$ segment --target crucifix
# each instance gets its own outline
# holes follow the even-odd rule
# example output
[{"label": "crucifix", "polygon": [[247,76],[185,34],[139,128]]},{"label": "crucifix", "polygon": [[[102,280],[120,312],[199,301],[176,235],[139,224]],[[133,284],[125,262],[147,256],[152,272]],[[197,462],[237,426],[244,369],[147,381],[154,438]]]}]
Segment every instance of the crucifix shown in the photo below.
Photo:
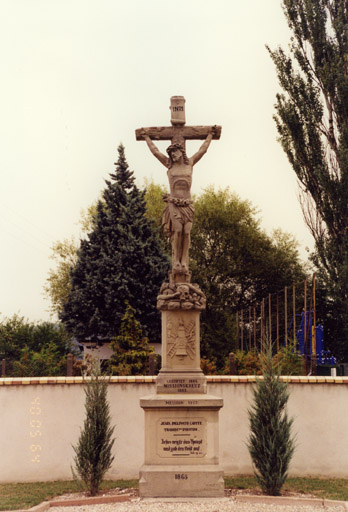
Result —
[{"label": "crucifix", "polygon": [[[170,193],[163,199],[167,203],[163,214],[162,225],[171,239],[172,247],[172,274],[189,275],[189,257],[190,233],[192,228],[194,213],[194,208],[190,193],[191,189],[193,167],[202,157],[206,152],[212,139],[219,139],[221,134],[221,126],[185,126],[185,99],[181,96],[172,96],[171,101],[171,127],[159,127],[141,128],[136,130],[136,140],[145,140],[152,154],[168,169],[167,173],[169,181]],[[186,154],[185,144],[186,140],[204,140],[203,144],[195,154],[189,158]],[[166,149],[168,156],[160,152],[152,140],[171,140],[171,145]]]}]

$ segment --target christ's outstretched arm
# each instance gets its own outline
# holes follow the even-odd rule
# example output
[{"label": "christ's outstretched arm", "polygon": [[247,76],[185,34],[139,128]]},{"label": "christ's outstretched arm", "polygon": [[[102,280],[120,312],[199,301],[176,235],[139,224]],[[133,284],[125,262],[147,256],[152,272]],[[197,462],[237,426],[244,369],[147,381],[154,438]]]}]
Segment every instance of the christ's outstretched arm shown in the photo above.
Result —
[{"label": "christ's outstretched arm", "polygon": [[145,130],[143,132],[143,136],[149,148],[152,153],[164,166],[168,167],[169,159],[169,158],[159,151],[159,150],[156,145],[155,145],[147,134]]},{"label": "christ's outstretched arm", "polygon": [[204,142],[199,149],[190,159],[192,161],[192,165],[195,165],[202,157],[207,151],[209,147],[211,141],[216,131],[216,126],[213,126],[211,131],[206,138]]}]

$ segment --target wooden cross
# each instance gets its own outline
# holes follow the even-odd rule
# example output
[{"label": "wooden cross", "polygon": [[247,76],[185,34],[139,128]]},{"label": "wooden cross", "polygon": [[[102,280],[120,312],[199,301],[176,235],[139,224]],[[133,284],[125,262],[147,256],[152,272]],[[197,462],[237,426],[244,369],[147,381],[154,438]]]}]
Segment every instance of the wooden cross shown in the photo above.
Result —
[{"label": "wooden cross", "polygon": [[[137,142],[144,140],[143,131],[153,140],[171,140],[172,144],[177,143],[181,144],[184,149],[186,140],[204,140],[212,130],[212,126],[185,126],[185,100],[183,96],[173,96],[171,99],[171,120],[172,126],[162,127],[152,127],[136,129],[135,133]],[[216,126],[213,139],[218,140],[221,135],[221,126]]]}]

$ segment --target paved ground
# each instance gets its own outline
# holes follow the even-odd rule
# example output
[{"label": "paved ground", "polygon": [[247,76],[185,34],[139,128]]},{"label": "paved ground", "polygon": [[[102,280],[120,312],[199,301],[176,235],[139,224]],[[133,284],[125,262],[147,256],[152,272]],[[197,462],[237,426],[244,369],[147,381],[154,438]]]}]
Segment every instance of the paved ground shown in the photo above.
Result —
[{"label": "paved ground", "polygon": [[317,512],[321,511],[334,512],[344,512],[348,511],[348,506],[345,504],[338,504],[328,503],[324,505],[318,502],[304,505],[302,500],[293,500],[291,504],[284,505],[279,503],[261,503],[241,502],[233,498],[207,499],[194,499],[189,501],[165,500],[143,500],[139,498],[134,498],[129,502],[76,506],[67,508],[65,507],[51,507],[49,512],[248,512],[264,512],[268,511],[273,512]]}]

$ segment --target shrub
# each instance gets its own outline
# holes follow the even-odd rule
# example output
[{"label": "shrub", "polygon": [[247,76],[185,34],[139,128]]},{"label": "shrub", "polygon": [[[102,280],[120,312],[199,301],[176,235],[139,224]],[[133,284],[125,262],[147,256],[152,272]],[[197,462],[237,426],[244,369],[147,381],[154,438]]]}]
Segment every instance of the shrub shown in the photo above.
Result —
[{"label": "shrub", "polygon": [[238,350],[235,355],[235,359],[236,371],[237,375],[259,375],[262,373],[261,368],[260,354],[256,350],[252,350],[248,352]]},{"label": "shrub", "polygon": [[113,353],[109,361],[109,368],[114,375],[146,375],[148,367],[148,356],[154,350],[148,344],[148,338],[143,335],[141,326],[135,317],[136,312],[126,300],[126,310],[121,322],[120,335],[114,338],[109,346],[113,349]]},{"label": "shrub", "polygon": [[218,373],[217,370],[216,363],[214,360],[206,358],[202,358],[201,361],[200,365],[202,370],[205,375],[215,375]]},{"label": "shrub", "polygon": [[274,363],[278,368],[280,375],[305,375],[304,361],[302,356],[298,350],[292,345],[294,344],[290,344],[286,347],[282,347],[274,357]]},{"label": "shrub", "polygon": [[19,360],[12,363],[12,374],[15,376],[27,377],[58,376],[62,376],[66,375],[66,355],[62,356],[57,346],[51,341],[38,352],[31,350],[26,346],[21,350],[21,354]]}]

